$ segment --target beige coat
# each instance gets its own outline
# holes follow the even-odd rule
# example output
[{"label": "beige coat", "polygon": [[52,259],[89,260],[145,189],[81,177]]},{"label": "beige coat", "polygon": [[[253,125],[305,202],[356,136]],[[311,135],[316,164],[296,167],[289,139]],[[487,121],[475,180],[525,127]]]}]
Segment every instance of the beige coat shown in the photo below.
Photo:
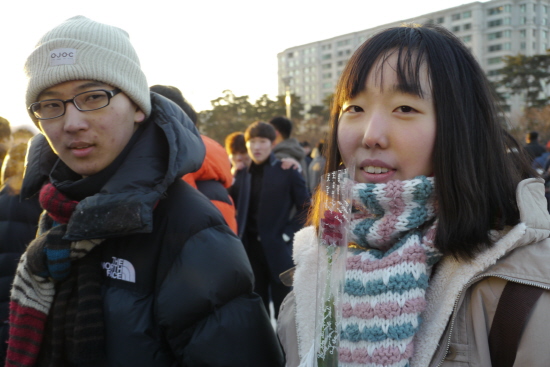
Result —
[{"label": "beige coat", "polygon": [[[542,180],[529,179],[521,182],[517,189],[517,201],[521,216],[521,223],[506,230],[492,233],[494,246],[480,254],[472,262],[461,262],[449,257],[442,259],[436,267],[426,294],[428,305],[422,316],[424,321],[415,338],[415,354],[411,362],[411,367],[491,367],[488,345],[488,335],[499,298],[507,281],[531,284],[550,291],[550,216],[547,211]],[[313,338],[316,262],[316,236],[312,227],[308,227],[296,234],[294,245],[294,259],[297,265],[294,277],[294,290],[287,298],[281,307],[278,324],[278,334],[287,355],[287,366],[294,367],[310,348]],[[543,292],[532,312],[522,336],[514,366],[550,367],[550,292]]]}]

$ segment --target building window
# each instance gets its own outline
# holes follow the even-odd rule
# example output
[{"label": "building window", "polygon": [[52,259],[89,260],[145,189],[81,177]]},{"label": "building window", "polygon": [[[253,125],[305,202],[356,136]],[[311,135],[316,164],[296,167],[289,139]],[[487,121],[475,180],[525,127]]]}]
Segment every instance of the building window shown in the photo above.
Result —
[{"label": "building window", "polygon": [[487,10],[488,14],[489,15],[493,15],[502,13],[504,10],[505,9],[501,6],[499,7],[490,8]]},{"label": "building window", "polygon": [[437,18],[437,24],[441,24],[444,23],[444,17],[441,17]]},{"label": "building window", "polygon": [[526,30],[524,29],[520,30],[519,33],[521,38],[525,38],[526,36]]},{"label": "building window", "polygon": [[503,23],[502,19],[495,19],[497,20],[493,20],[488,22],[488,26],[489,28],[499,26],[503,24]]},{"label": "building window", "polygon": [[462,13],[462,18],[464,19],[471,18],[472,14],[472,12],[471,11],[467,11]]},{"label": "building window", "polygon": [[487,74],[489,76],[495,76],[500,74],[499,70],[501,69],[496,69],[494,70],[489,70]]},{"label": "building window", "polygon": [[327,45],[322,45],[321,49],[324,50],[330,50],[332,45],[330,44],[325,44]]},{"label": "building window", "polygon": [[520,44],[520,48],[521,50],[525,50],[526,48],[526,42],[521,42]]},{"label": "building window", "polygon": [[505,38],[511,38],[512,34],[512,31],[510,30],[505,30],[503,33]]},{"label": "building window", "polygon": [[330,63],[326,64],[324,64],[322,65],[322,69],[330,69],[332,68],[332,64]]},{"label": "building window", "polygon": [[468,24],[464,24],[463,27],[464,30],[468,30],[471,29],[471,23],[466,23]]},{"label": "building window", "polygon": [[525,25],[527,22],[527,17],[521,17],[520,19],[520,23],[521,25]]},{"label": "building window", "polygon": [[520,4],[520,12],[525,13],[527,9],[527,5],[525,4]]},{"label": "building window", "polygon": [[533,29],[533,37],[536,37],[536,29]]},{"label": "building window", "polygon": [[471,41],[472,37],[471,35],[468,35],[461,38],[461,39],[464,43],[469,42]]},{"label": "building window", "polygon": [[542,37],[543,39],[547,39],[548,37],[548,31],[543,30],[542,33]]},{"label": "building window", "polygon": [[508,17],[503,19],[503,24],[506,25],[511,25],[512,23],[512,21],[511,17]]},{"label": "building window", "polygon": [[502,62],[502,58],[500,57],[492,57],[494,58],[489,58],[488,60],[488,64],[493,65],[493,64],[497,64]]},{"label": "building window", "polygon": [[344,60],[340,61],[337,62],[337,66],[341,66],[345,65],[345,62],[347,61],[342,61]]},{"label": "building window", "polygon": [[537,49],[536,48],[536,42],[533,42],[532,47],[533,50]]},{"label": "building window", "polygon": [[460,26],[453,26],[452,28],[452,32],[459,32],[460,30]]},{"label": "building window", "polygon": [[451,17],[453,21],[458,20],[462,19],[461,18],[461,14],[459,13],[455,13],[457,14],[453,14]]},{"label": "building window", "polygon": [[496,44],[494,45],[490,45],[488,48],[488,52],[494,52],[502,50],[502,45],[500,44]]},{"label": "building window", "polygon": [[548,6],[544,5],[542,5],[542,13],[544,14],[548,14]]},{"label": "building window", "polygon": [[345,46],[350,44],[351,42],[351,40],[349,39],[345,40],[339,41],[337,43],[337,47]]},{"label": "building window", "polygon": [[511,49],[511,44],[510,42],[506,42],[504,43],[503,44],[503,50],[510,51]]},{"label": "building window", "polygon": [[512,6],[509,4],[505,5],[504,6],[504,12],[510,13],[512,9]]},{"label": "building window", "polygon": [[489,33],[488,36],[488,40],[490,40],[497,39],[502,37],[502,32],[492,32],[494,33]]},{"label": "building window", "polygon": [[333,54],[325,54],[322,56],[322,60],[326,60],[331,59],[332,55]]},{"label": "building window", "polygon": [[293,52],[289,52],[287,55],[288,58],[293,58],[294,57],[294,53]]},{"label": "building window", "polygon": [[329,73],[323,73],[322,76],[323,79],[328,79],[332,78],[332,73],[328,72]]},{"label": "building window", "polygon": [[329,83],[323,83],[322,86],[324,88],[332,88],[332,83],[328,82]]},{"label": "building window", "polygon": [[547,18],[543,18],[541,19],[542,25],[545,25],[546,27],[547,23]]}]

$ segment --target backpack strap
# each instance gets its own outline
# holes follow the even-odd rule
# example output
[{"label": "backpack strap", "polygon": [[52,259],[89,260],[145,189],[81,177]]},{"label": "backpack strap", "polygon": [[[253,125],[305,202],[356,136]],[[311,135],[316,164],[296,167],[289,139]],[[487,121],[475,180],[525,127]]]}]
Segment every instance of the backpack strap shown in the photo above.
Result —
[{"label": "backpack strap", "polygon": [[512,367],[515,361],[520,339],[526,322],[533,307],[543,292],[543,288],[508,281],[499,300],[489,335],[489,346],[492,366],[505,367]]}]

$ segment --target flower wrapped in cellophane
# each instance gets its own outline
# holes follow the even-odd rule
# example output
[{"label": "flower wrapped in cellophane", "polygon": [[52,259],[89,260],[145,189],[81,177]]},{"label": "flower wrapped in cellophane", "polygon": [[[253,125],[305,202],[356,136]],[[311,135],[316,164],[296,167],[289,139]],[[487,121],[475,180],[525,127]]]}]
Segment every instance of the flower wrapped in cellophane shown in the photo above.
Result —
[{"label": "flower wrapped in cellophane", "polygon": [[343,282],[346,266],[349,219],[351,213],[350,178],[348,172],[345,168],[322,176],[320,184],[320,196],[318,236],[318,257],[317,292],[315,324],[315,335],[314,348],[315,358],[309,358],[314,366],[325,367],[338,366],[338,349],[340,329],[341,325]]}]

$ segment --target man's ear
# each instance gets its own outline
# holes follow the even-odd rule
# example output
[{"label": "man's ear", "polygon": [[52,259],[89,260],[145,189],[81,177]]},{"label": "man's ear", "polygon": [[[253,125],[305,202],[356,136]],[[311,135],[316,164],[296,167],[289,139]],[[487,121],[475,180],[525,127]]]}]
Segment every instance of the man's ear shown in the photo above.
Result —
[{"label": "man's ear", "polygon": [[137,106],[136,105],[136,109],[134,117],[134,122],[138,124],[144,121],[146,116],[145,117],[145,113]]}]

